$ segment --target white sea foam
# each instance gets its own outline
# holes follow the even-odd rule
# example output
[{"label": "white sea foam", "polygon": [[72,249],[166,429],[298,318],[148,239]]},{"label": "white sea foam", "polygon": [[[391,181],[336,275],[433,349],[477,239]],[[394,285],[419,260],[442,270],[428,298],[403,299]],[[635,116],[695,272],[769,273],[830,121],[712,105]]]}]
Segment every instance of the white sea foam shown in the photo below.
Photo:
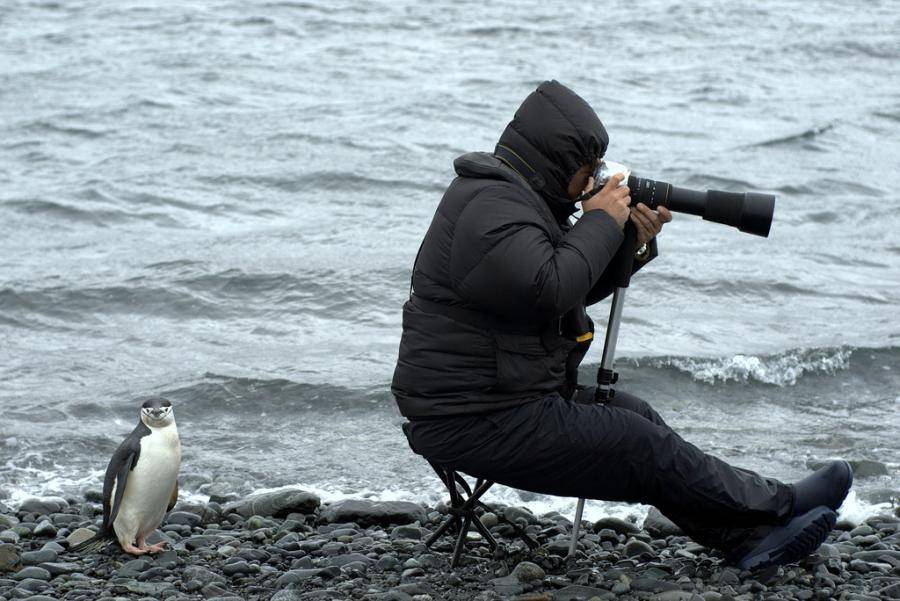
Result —
[{"label": "white sea foam", "polygon": [[[773,355],[751,355],[739,354],[728,357],[705,358],[689,357],[670,357],[649,359],[645,362],[656,368],[673,367],[689,374],[696,380],[712,384],[719,382],[735,381],[742,382],[753,381],[781,386],[795,385],[802,375],[812,373],[824,373],[831,374],[849,368],[852,349],[846,348],[824,348],[822,349],[797,349]],[[643,360],[635,360],[640,364]]]}]

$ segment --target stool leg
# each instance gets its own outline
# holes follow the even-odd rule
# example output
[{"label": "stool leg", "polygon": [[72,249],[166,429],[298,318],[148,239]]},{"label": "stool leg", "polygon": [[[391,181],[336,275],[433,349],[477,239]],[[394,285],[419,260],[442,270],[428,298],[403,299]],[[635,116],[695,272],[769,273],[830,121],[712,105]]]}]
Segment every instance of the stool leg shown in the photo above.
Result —
[{"label": "stool leg", "polygon": [[458,565],[462,552],[465,543],[465,539],[470,525],[470,517],[467,515],[464,519],[459,534],[451,563],[451,567],[454,568]]},{"label": "stool leg", "polygon": [[497,546],[497,542],[484,524],[482,524],[480,520],[476,518],[473,523],[476,528],[480,533],[487,541],[492,550],[496,550]]},{"label": "stool leg", "polygon": [[453,526],[458,524],[460,518],[457,516],[451,516],[426,540],[425,545],[429,548],[442,535]]}]

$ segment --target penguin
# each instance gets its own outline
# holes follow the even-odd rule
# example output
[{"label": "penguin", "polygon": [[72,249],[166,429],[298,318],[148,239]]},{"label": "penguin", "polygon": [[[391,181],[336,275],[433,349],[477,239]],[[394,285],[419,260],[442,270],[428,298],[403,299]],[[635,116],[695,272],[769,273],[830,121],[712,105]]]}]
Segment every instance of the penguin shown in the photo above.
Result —
[{"label": "penguin", "polygon": [[90,539],[69,550],[74,552],[99,549],[108,539],[116,539],[125,553],[137,555],[162,551],[165,543],[146,545],[146,539],[162,522],[166,513],[176,505],[178,493],[177,477],[180,467],[181,449],[171,401],[163,398],[151,398],[143,403],[138,424],[116,449],[106,469],[103,491],[103,520],[100,530]]}]

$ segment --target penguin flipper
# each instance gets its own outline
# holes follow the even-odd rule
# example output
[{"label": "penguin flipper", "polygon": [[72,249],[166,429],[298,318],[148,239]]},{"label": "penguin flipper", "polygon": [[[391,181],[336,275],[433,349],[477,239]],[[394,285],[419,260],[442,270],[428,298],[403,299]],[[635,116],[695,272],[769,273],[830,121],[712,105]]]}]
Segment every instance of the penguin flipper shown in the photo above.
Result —
[{"label": "penguin flipper", "polygon": [[125,490],[129,473],[136,460],[136,454],[129,454],[123,461],[117,471],[113,485],[114,496],[110,501],[110,510],[108,520],[104,520],[104,529],[110,532],[114,532],[114,526]]},{"label": "penguin flipper", "polygon": [[179,490],[177,479],[174,484],[173,490],[168,503],[166,511],[171,511],[177,503]]}]

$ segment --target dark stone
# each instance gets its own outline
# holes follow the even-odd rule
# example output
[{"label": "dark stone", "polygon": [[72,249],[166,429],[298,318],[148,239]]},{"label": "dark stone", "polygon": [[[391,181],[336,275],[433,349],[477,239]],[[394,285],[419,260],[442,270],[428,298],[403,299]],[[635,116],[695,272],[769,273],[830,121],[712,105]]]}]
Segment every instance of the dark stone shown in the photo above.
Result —
[{"label": "dark stone", "polygon": [[139,558],[127,562],[120,566],[116,573],[117,577],[124,578],[136,578],[143,572],[149,568],[151,564],[147,559]]},{"label": "dark stone", "polygon": [[635,539],[631,539],[625,544],[623,552],[628,557],[636,557],[644,555],[649,556],[655,555],[655,552],[652,546],[644,542]]},{"label": "dark stone", "polygon": [[650,507],[642,528],[655,537],[679,536],[683,534],[682,530],[675,524],[654,507]]},{"label": "dark stone", "polygon": [[422,536],[422,529],[416,526],[402,525],[394,528],[391,532],[390,536],[394,539],[402,539],[421,540]]},{"label": "dark stone", "polygon": [[304,569],[290,570],[286,572],[276,580],[275,585],[280,588],[283,588],[291,584],[296,584],[322,575],[322,570],[318,568],[313,568],[311,569]]},{"label": "dark stone", "polygon": [[900,550],[891,550],[885,549],[883,550],[875,550],[859,551],[851,554],[851,559],[857,559],[865,561],[883,561],[882,557],[891,557],[900,560]]},{"label": "dark stone", "polygon": [[401,575],[401,581],[406,581],[415,578],[420,577],[426,575],[423,569],[416,567],[414,568],[409,568],[403,571]]},{"label": "dark stone", "polygon": [[[853,470],[853,475],[854,479],[861,479],[877,477],[890,474],[887,468],[882,462],[864,459],[858,460],[847,460]],[[817,470],[829,463],[828,461],[820,460],[808,460],[807,467],[812,470]]]},{"label": "dark stone", "polygon": [[232,576],[238,574],[247,574],[253,571],[250,565],[245,561],[241,560],[236,562],[225,565],[222,569],[223,573],[229,576]]},{"label": "dark stone", "polygon": [[297,488],[283,490],[252,495],[242,500],[226,503],[223,508],[224,513],[235,512],[246,518],[254,515],[285,518],[292,513],[311,514],[320,506],[320,498],[313,493]]},{"label": "dark stone", "polygon": [[636,578],[631,581],[631,586],[632,590],[650,592],[654,593],[672,590],[677,590],[680,588],[676,583],[644,576]]},{"label": "dark stone", "polygon": [[21,561],[24,566],[35,565],[42,563],[58,561],[58,553],[50,549],[43,549],[41,550],[22,553],[21,557]]},{"label": "dark stone", "polygon": [[184,511],[173,511],[167,516],[166,523],[169,524],[186,525],[192,527],[201,525],[202,521],[201,516]]},{"label": "dark stone", "polygon": [[48,520],[42,520],[35,528],[32,534],[37,537],[52,537],[56,536],[58,529],[54,526],[52,522]]},{"label": "dark stone", "polygon": [[553,601],[586,601],[595,597],[605,601],[616,599],[615,595],[609,591],[602,589],[576,585],[570,585],[553,592],[552,595]]},{"label": "dark stone", "polygon": [[395,501],[382,502],[367,500],[349,499],[336,502],[323,509],[320,514],[320,519],[329,523],[339,523],[354,522],[364,527],[376,525],[407,524],[415,522],[424,523],[426,519],[425,510],[419,505],[411,502]]},{"label": "dark stone", "polygon": [[21,505],[19,509],[19,514],[32,513],[40,515],[48,515],[61,512],[69,506],[65,499],[58,497],[49,497],[37,498],[33,497],[25,500]]},{"label": "dark stone", "polygon": [[521,582],[528,583],[542,580],[545,576],[545,573],[543,569],[532,562],[524,561],[515,566],[512,572],[512,576],[516,577]]},{"label": "dark stone", "polygon": [[399,564],[399,561],[394,557],[390,555],[382,555],[376,563],[376,568],[382,572],[387,571],[395,570]]},{"label": "dark stone", "polygon": [[528,524],[538,524],[539,522],[535,515],[525,508],[510,506],[512,507],[505,507],[502,512],[504,518],[509,521],[514,523],[519,520],[523,520]]},{"label": "dark stone", "polygon": [[512,575],[508,575],[506,576],[492,579],[490,582],[493,586],[497,594],[504,596],[517,595],[523,592],[524,588],[518,578]]},{"label": "dark stone", "polygon": [[83,567],[79,564],[74,562],[50,562],[41,564],[38,566],[46,570],[51,574],[51,578],[61,575],[66,574],[76,573],[81,571]]},{"label": "dark stone", "polygon": [[621,519],[611,517],[607,517],[596,521],[593,525],[593,531],[598,533],[604,529],[608,529],[612,530],[618,534],[626,535],[626,536],[638,533],[640,530],[637,526]]},{"label": "dark stone", "polygon": [[201,548],[211,548],[234,542],[234,538],[229,536],[217,535],[197,535],[189,538],[184,541],[185,546],[187,549],[192,551]]},{"label": "dark stone", "polygon": [[340,567],[353,562],[361,562],[366,565],[372,564],[372,560],[360,553],[351,553],[330,557],[326,561],[327,565]]},{"label": "dark stone", "polygon": [[6,515],[0,514],[0,530],[3,530],[11,528],[19,524],[19,520],[14,516],[10,515]]},{"label": "dark stone", "polygon": [[[672,590],[653,595],[651,598],[652,601],[692,601],[694,597],[694,593],[678,590]],[[704,598],[698,596],[699,600]]]},{"label": "dark stone", "polygon": [[13,575],[13,579],[21,581],[30,578],[43,581],[50,580],[51,576],[50,572],[46,569],[35,566],[29,566],[20,570]]},{"label": "dark stone", "polygon": [[0,543],[0,573],[7,572],[18,571],[20,564],[20,557],[18,549],[15,545],[7,543]]}]

